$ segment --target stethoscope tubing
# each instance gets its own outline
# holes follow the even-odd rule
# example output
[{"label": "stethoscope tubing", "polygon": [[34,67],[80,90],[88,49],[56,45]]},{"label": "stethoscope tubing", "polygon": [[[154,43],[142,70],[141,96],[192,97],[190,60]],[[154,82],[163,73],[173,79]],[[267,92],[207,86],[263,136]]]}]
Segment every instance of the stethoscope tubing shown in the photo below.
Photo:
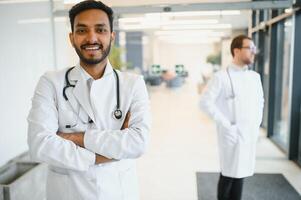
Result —
[{"label": "stethoscope tubing", "polygon": [[[113,115],[115,119],[120,120],[122,117],[122,111],[120,109],[120,88],[119,77],[117,72],[114,68],[113,70],[114,74],[116,78],[116,98],[117,104],[116,109],[117,110],[113,111]],[[70,87],[75,87],[75,85],[71,84],[69,80],[69,74],[74,68],[74,66],[73,66],[66,71],[65,76],[65,80],[66,84],[63,89],[63,96],[66,101],[70,101],[69,100],[66,94],[66,90]],[[89,123],[91,123],[91,120],[89,120]]]},{"label": "stethoscope tubing", "polygon": [[232,101],[232,110],[233,108],[232,113],[233,111],[232,116],[231,125],[235,125],[236,123],[236,102],[235,104],[236,95],[234,90],[233,83],[229,70],[229,68],[228,66],[226,70],[227,72],[228,78],[230,82],[231,92],[230,98]]}]

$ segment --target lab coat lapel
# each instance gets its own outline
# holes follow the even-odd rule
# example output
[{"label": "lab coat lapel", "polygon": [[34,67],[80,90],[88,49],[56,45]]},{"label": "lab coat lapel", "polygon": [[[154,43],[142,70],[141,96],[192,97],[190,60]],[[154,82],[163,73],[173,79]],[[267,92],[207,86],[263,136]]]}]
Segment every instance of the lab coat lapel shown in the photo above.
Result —
[{"label": "lab coat lapel", "polygon": [[[78,105],[76,101],[80,102],[79,103],[86,112],[91,119],[95,122],[95,117],[92,110],[90,103],[89,97],[90,97],[89,91],[87,85],[87,84],[83,78],[80,71],[80,67],[78,64],[70,73],[70,80],[76,82],[75,86],[72,93],[74,94],[72,95],[68,95],[72,98],[69,98],[70,103],[73,108],[79,110],[79,108],[77,108],[77,104]],[[79,111],[79,117],[85,122],[87,122],[87,116],[83,115],[83,113]]]},{"label": "lab coat lapel", "polygon": [[97,103],[97,105],[95,105],[96,110],[98,110],[98,113],[103,113],[99,115],[98,114],[97,119],[99,119],[99,123],[101,127],[106,127],[108,119],[103,115],[108,108],[109,108],[111,103],[111,99],[108,101],[107,97],[114,95],[113,96],[112,100],[116,98],[114,93],[112,94],[107,94],[110,93],[113,91],[115,90],[109,89],[113,86],[110,84],[114,84],[114,82],[111,82],[115,80],[114,78],[112,81],[111,77],[112,75],[113,77],[113,69],[108,59],[107,61],[107,65],[106,65],[104,73],[101,79],[99,81],[98,79],[97,87],[97,91],[96,89],[97,95],[94,95],[94,102],[104,102],[102,103]]}]

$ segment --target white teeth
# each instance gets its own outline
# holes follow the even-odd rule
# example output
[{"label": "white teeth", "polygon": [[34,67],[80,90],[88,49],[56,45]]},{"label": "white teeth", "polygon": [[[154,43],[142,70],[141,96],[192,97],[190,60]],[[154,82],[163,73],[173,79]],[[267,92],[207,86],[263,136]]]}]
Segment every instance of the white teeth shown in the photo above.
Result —
[{"label": "white teeth", "polygon": [[89,50],[98,50],[100,48],[98,47],[87,47],[84,49]]}]

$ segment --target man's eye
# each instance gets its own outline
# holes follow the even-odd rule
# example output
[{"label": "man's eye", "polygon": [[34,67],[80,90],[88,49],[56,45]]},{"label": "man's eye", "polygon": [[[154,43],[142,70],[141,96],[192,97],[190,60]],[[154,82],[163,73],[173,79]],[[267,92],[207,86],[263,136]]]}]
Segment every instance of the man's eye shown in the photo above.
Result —
[{"label": "man's eye", "polygon": [[108,31],[104,28],[98,28],[96,31],[99,33],[103,33]]},{"label": "man's eye", "polygon": [[83,29],[77,29],[76,32],[79,33],[84,33],[86,31]]}]

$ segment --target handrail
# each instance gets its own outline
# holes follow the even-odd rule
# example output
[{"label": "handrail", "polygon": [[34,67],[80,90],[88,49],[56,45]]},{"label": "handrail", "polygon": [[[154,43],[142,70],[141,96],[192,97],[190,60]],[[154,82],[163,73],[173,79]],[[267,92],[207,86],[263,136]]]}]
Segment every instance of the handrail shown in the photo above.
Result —
[{"label": "handrail", "polygon": [[249,31],[251,34],[257,32],[261,30],[265,30],[268,26],[271,26],[276,23],[287,18],[292,16],[293,15],[299,10],[301,9],[299,8],[293,8],[291,12],[287,13],[284,13],[273,18],[269,20],[258,23],[260,24],[250,29],[250,31]]}]

